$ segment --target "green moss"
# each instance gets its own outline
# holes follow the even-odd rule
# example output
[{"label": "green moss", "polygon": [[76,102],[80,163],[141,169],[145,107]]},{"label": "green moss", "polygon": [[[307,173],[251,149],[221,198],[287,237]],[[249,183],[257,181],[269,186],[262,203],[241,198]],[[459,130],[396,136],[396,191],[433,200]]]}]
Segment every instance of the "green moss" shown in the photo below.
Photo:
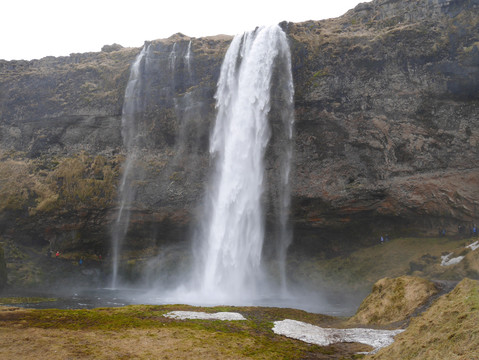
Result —
[{"label": "green moss", "polygon": [[11,241],[9,241],[4,243],[6,255],[10,262],[11,261],[25,260],[27,257],[23,251]]},{"label": "green moss", "polygon": [[[213,348],[220,346],[228,351],[231,358],[275,359],[292,359],[315,358],[319,355],[338,356],[341,352],[348,360],[352,358],[356,348],[347,349],[348,345],[322,347],[305,343],[274,334],[272,330],[273,321],[290,318],[325,325],[337,320],[324,316],[291,309],[222,306],[210,308],[194,307],[183,305],[169,305],[155,306],[136,305],[120,308],[101,308],[90,310],[60,310],[54,309],[14,311],[4,315],[0,314],[3,326],[28,327],[37,327],[45,329],[61,329],[91,331],[113,331],[117,333],[124,331],[124,337],[130,336],[126,329],[167,331],[177,339],[181,338],[186,341],[193,341],[200,336],[202,348]],[[162,316],[172,310],[189,310],[210,312],[233,311],[243,314],[247,319],[246,321],[190,320],[175,320]]]},{"label": "green moss", "polygon": [[479,42],[475,42],[475,43],[469,46],[463,47],[463,53],[466,54],[470,54],[470,53],[479,51]]},{"label": "green moss", "polygon": [[319,78],[324,77],[329,75],[329,73],[328,69],[322,69],[318,71],[317,71],[313,74],[313,78]]},{"label": "green moss", "polygon": [[110,166],[106,166],[106,160],[102,157],[91,158],[88,154],[83,153],[71,158],[64,159],[58,166],[50,178],[50,182],[52,186],[56,185],[59,195],[58,200],[60,206],[75,207],[104,207],[111,203],[115,195],[114,188],[116,181],[117,171]]},{"label": "green moss", "polygon": [[[0,163],[0,177],[3,181],[0,191],[0,211],[28,211],[29,215],[34,215],[64,209],[100,208],[109,206],[115,200],[117,179],[119,174],[120,162],[118,158],[107,159],[102,156],[92,157],[85,153],[81,153],[72,157],[49,159],[38,158],[34,160],[25,158],[6,159]],[[2,157],[7,155],[0,153]]]},{"label": "green moss", "polygon": [[173,172],[170,176],[170,181],[174,181],[176,182],[181,181],[183,177],[181,173],[179,172]]},{"label": "green moss", "polygon": [[[425,267],[421,273],[414,275],[430,278],[447,278],[447,268],[440,267],[440,257],[443,252],[450,252],[458,248],[463,248],[465,240],[454,240],[446,238],[415,238],[411,237],[393,239],[382,244],[360,249],[348,255],[325,260],[321,258],[313,259],[292,259],[289,266],[294,267],[299,278],[307,278],[318,287],[325,286],[356,288],[363,291],[369,290],[376,281],[385,277],[395,278],[412,273],[410,265],[420,261],[421,257],[426,254],[436,262],[429,266]],[[450,276],[457,276],[455,272]]]},{"label": "green moss", "polygon": [[113,330],[132,328],[147,328],[155,326],[155,322],[137,313],[129,312],[101,311],[101,310],[94,311],[86,310],[66,310],[49,309],[45,310],[39,310],[29,313],[26,319],[32,327],[67,329],[73,330],[88,329]]},{"label": "green moss", "polygon": [[34,182],[29,178],[29,168],[26,162],[10,159],[0,162],[0,177],[1,181],[0,204],[0,211],[8,210],[9,211],[21,210],[27,206],[31,191],[34,186]]},{"label": "green moss", "polygon": [[31,297],[2,297],[4,298],[0,298],[0,305],[8,305],[32,303],[52,302],[58,300],[55,298]]}]

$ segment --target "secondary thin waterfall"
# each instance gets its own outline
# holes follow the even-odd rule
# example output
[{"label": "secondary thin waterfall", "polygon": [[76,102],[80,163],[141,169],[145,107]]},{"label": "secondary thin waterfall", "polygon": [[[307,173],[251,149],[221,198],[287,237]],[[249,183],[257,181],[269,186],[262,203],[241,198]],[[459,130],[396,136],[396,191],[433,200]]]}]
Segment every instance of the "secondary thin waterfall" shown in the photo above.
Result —
[{"label": "secondary thin waterfall", "polygon": [[277,214],[278,220],[278,230],[276,236],[277,240],[276,249],[277,247],[278,273],[280,286],[280,290],[283,296],[288,295],[286,269],[287,251],[292,242],[293,237],[289,221],[289,216],[291,201],[291,195],[290,178],[293,153],[294,96],[294,87],[292,73],[291,58],[289,47],[287,52],[277,70],[283,75],[276,85],[278,86],[278,94],[282,101],[280,118],[284,134],[284,140],[280,149],[279,160],[280,158],[280,176],[278,200],[277,204],[278,208]]},{"label": "secondary thin waterfall", "polygon": [[187,51],[187,52],[185,56],[185,61],[187,65],[187,68],[189,77],[191,77],[191,43],[192,45],[191,39],[188,44]]},{"label": "secondary thin waterfall", "polygon": [[126,89],[122,111],[121,129],[123,141],[126,151],[126,158],[123,167],[123,172],[120,181],[118,193],[119,201],[119,207],[116,218],[111,231],[112,241],[112,279],[111,286],[115,289],[118,285],[118,272],[120,260],[120,254],[123,243],[128,230],[130,217],[130,206],[135,197],[135,191],[132,185],[132,177],[133,167],[137,158],[137,150],[136,145],[138,134],[138,125],[136,119],[137,114],[142,110],[142,82],[140,69],[142,61],[148,51],[147,46],[144,46],[132,65],[130,70],[130,74]]},{"label": "secondary thin waterfall", "polygon": [[[271,105],[271,84],[274,75],[287,77],[281,83],[286,85],[286,95],[283,100],[288,108],[289,117],[277,119],[285,123],[286,136],[290,141],[292,132],[292,112],[293,90],[290,53],[286,35],[278,25],[257,29],[234,38],[227,52],[222,67],[216,95],[218,113],[210,141],[210,152],[216,164],[216,170],[209,188],[207,211],[210,215],[204,230],[201,249],[200,292],[206,297],[235,300],[256,297],[264,275],[261,261],[265,229],[265,217],[262,201],[265,184],[264,156],[271,134],[271,130],[268,121]],[[284,177],[280,182],[285,193],[280,199],[279,222],[286,224],[289,207],[289,163],[282,166]],[[284,235],[280,241],[279,257],[284,257],[290,240],[288,235]],[[289,148],[285,161],[291,161],[291,152]],[[284,276],[284,269],[280,270],[280,276]]]}]

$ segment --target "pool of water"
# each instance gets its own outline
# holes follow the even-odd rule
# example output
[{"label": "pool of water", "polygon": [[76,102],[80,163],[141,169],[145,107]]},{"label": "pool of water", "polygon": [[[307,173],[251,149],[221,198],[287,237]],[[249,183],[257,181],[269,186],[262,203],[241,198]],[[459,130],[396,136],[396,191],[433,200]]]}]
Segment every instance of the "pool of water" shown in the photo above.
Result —
[{"label": "pool of water", "polygon": [[0,297],[20,297],[53,298],[55,301],[50,301],[14,304],[16,306],[27,308],[45,309],[49,308],[64,309],[89,309],[103,307],[118,307],[136,304],[156,305],[175,304],[186,304],[196,306],[217,306],[221,305],[242,306],[255,306],[289,308],[301,309],[309,312],[337,316],[348,316],[353,314],[359,305],[362,298],[356,298],[342,294],[329,294],[329,296],[314,294],[299,296],[292,296],[280,298],[276,297],[233,301],[227,303],[211,301],[203,301],[190,296],[183,297],[176,294],[167,294],[141,289],[117,289],[101,288],[87,289],[83,288],[69,291],[14,291],[0,295]]}]

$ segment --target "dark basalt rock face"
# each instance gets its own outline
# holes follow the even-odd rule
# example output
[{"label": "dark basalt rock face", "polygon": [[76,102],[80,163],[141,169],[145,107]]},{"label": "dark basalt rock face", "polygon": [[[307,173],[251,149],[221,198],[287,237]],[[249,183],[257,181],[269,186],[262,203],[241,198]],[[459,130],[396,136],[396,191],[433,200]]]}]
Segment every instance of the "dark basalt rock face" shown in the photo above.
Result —
[{"label": "dark basalt rock face", "polygon": [[[0,227],[4,236],[28,244],[47,245],[62,250],[85,249],[104,254],[108,252],[110,223],[114,220],[117,203],[117,187],[125,152],[121,131],[121,114],[130,66],[140,50],[109,47],[100,53],[76,54],[66,58],[47,58],[30,62],[20,61],[1,62],[0,135],[2,160],[0,168],[4,181],[9,183],[1,191]],[[137,183],[137,197],[132,209],[131,247],[140,247],[163,241],[176,241],[184,236],[191,218],[191,209],[199,203],[208,166],[208,146],[209,128],[215,117],[214,96],[222,60],[232,37],[220,36],[193,40],[179,33],[167,39],[144,44],[150,48],[149,55],[142,65],[142,109],[138,116],[139,135],[141,139],[142,155],[134,170],[142,173],[142,181]],[[190,65],[185,59],[189,45],[191,49]]]},{"label": "dark basalt rock face", "polygon": [[0,245],[0,292],[2,291],[7,284],[7,269],[4,255],[4,251],[2,247]]},{"label": "dark basalt rock face", "polygon": [[479,186],[477,121],[479,113],[479,27],[477,2],[461,1],[418,2],[412,1],[373,1],[356,7],[340,18],[326,21],[284,25],[292,40],[294,74],[296,87],[296,172],[294,180],[295,211],[302,214],[300,222],[306,227],[330,228],[336,227],[389,232],[404,232],[407,228],[419,233],[437,233],[438,226],[457,230],[457,225],[470,223],[479,216],[477,190]]},{"label": "dark basalt rock face", "polygon": [[[294,247],[334,252],[334,241],[364,244],[381,232],[428,234],[440,228],[457,229],[458,224],[469,225],[479,216],[479,130],[479,1],[411,1],[377,0],[359,5],[338,19],[281,24],[290,40],[295,88],[294,166],[292,176],[292,221],[295,233]],[[121,112],[130,66],[140,50],[110,45],[101,52],[29,61],[0,61],[0,229],[2,236],[29,244],[48,245],[61,249],[92,249],[105,253],[109,246],[109,230],[117,205],[117,186],[124,154],[121,133]],[[144,173],[143,180],[137,183],[137,198],[132,210],[128,246],[137,249],[164,242],[177,242],[188,238],[189,227],[200,215],[201,200],[210,168],[208,145],[209,133],[215,118],[215,93],[222,60],[232,38],[223,36],[195,39],[176,33],[170,39],[152,41],[150,55],[144,63],[144,109],[141,115],[144,149],[136,170]],[[277,166],[273,156],[281,146],[278,106],[274,104],[271,119],[273,134],[267,161],[267,170],[272,179]],[[272,181],[267,194],[274,194],[277,185]],[[186,57],[189,45],[191,52],[188,64]]]}]

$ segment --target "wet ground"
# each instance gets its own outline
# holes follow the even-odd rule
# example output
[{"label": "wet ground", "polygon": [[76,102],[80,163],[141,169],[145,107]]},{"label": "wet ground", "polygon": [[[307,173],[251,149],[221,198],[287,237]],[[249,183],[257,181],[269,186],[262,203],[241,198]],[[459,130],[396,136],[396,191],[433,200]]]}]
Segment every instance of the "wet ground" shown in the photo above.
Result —
[{"label": "wet ground", "polygon": [[[52,308],[63,309],[90,309],[102,307],[118,307],[136,304],[154,305],[181,304],[200,306],[219,306],[223,305],[238,306],[254,306],[288,308],[304,310],[309,312],[335,316],[348,316],[353,315],[362,299],[353,299],[349,296],[343,296],[339,294],[329,294],[329,297],[318,294],[312,294],[300,296],[275,297],[245,300],[229,303],[204,302],[189,296],[183,299],[181,296],[155,291],[140,289],[79,288],[80,289],[42,291],[38,290],[15,290],[11,289],[1,294],[0,299],[13,297],[20,298],[36,298],[35,301],[15,303],[18,307],[44,309]],[[38,301],[43,297],[46,301]]]}]

